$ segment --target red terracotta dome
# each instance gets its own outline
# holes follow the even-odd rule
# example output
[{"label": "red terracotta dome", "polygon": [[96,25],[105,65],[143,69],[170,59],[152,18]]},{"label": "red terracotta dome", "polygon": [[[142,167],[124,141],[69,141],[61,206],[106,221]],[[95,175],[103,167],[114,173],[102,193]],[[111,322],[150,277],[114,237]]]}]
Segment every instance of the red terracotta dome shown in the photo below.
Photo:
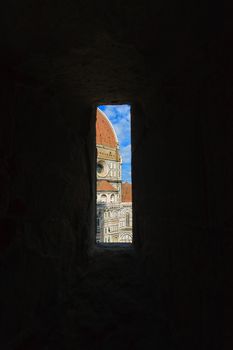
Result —
[{"label": "red terracotta dome", "polygon": [[96,144],[99,145],[108,146],[106,147],[116,148],[118,144],[118,141],[116,135],[112,126],[111,123],[107,117],[102,111],[97,108],[96,123]]}]

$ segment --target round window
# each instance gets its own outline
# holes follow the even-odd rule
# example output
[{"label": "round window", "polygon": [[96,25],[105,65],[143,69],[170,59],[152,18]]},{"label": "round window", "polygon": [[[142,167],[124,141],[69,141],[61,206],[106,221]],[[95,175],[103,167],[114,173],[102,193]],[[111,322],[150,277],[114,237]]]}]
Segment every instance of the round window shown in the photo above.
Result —
[{"label": "round window", "polygon": [[107,163],[104,161],[98,161],[97,164],[97,172],[98,176],[105,177],[108,173],[108,169],[109,171]]},{"label": "round window", "polygon": [[98,163],[97,166],[97,172],[100,173],[104,170],[104,167],[102,163]]}]

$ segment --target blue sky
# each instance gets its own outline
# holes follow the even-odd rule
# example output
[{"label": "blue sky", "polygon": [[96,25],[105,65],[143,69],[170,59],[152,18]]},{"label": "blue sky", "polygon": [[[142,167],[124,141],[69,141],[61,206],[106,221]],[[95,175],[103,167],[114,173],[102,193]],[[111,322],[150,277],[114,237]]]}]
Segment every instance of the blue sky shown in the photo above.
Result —
[{"label": "blue sky", "polygon": [[126,182],[126,181],[131,183],[131,141],[130,120],[131,116],[130,111],[130,105],[102,105],[97,107],[104,112],[107,116],[111,122],[114,128],[117,135],[120,147],[120,151],[122,158],[122,181]]}]

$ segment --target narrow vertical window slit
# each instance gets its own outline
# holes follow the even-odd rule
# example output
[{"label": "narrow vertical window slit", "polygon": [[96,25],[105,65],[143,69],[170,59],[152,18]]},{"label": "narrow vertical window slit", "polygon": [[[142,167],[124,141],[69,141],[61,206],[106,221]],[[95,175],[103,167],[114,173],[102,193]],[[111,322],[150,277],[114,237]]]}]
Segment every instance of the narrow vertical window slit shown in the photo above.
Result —
[{"label": "narrow vertical window slit", "polygon": [[115,243],[132,243],[133,238],[132,197],[131,164],[131,114],[130,105],[102,105],[97,108],[96,115],[96,244],[106,243],[108,244]]}]

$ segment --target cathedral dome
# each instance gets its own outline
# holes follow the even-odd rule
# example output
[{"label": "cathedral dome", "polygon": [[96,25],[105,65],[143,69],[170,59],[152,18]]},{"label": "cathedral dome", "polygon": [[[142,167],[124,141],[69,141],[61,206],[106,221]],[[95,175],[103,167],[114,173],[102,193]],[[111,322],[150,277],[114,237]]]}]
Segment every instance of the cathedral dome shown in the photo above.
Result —
[{"label": "cathedral dome", "polygon": [[117,137],[111,123],[107,117],[101,110],[97,108],[96,123],[96,144],[99,145],[107,146],[108,147],[115,148],[118,146],[118,142]]}]

